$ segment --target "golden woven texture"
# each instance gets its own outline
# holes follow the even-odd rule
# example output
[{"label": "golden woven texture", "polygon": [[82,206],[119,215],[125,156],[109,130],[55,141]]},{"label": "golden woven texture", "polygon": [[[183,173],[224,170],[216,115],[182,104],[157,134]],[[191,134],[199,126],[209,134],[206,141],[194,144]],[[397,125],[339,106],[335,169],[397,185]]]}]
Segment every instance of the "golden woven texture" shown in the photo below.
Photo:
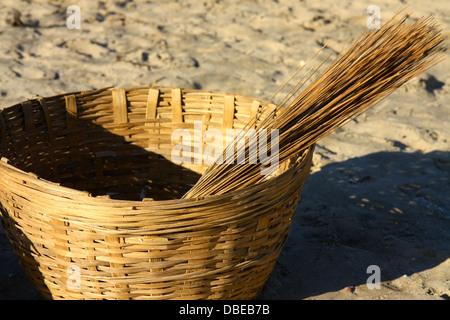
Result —
[{"label": "golden woven texture", "polygon": [[24,269],[36,287],[45,297],[55,299],[249,299],[255,297],[264,285],[288,236],[292,218],[299,200],[302,186],[308,177],[314,146],[282,163],[278,174],[258,183],[233,192],[201,198],[179,199],[193,186],[208,167],[206,163],[178,165],[170,161],[173,148],[172,134],[175,129],[187,129],[195,140],[194,121],[201,121],[203,131],[213,128],[221,130],[243,127],[254,119],[261,120],[276,107],[270,104],[263,108],[264,101],[216,92],[155,87],[128,89],[103,89],[86,92],[78,92],[26,101],[0,111],[0,206],[5,230]]}]

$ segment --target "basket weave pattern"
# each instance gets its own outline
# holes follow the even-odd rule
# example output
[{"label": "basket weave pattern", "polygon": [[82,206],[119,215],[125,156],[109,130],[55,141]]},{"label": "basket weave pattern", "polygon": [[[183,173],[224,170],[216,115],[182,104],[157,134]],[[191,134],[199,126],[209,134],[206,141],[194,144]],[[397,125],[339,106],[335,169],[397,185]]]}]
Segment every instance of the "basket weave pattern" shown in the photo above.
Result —
[{"label": "basket weave pattern", "polygon": [[[302,187],[308,176],[314,147],[280,165],[280,172],[261,183],[230,193],[198,199],[179,199],[195,183],[207,167],[206,163],[177,165],[170,161],[174,143],[171,138],[174,129],[185,129],[192,133],[195,121],[202,121],[202,130],[242,128],[257,114],[260,122],[274,106],[260,115],[264,101],[216,92],[167,88],[146,87],[130,89],[103,89],[86,92],[78,92],[26,101],[0,111],[0,209],[5,230],[24,269],[36,287],[45,297],[55,299],[250,299],[257,295],[268,278],[288,236],[292,218],[299,200]],[[70,285],[73,278],[78,281],[76,286]]]}]

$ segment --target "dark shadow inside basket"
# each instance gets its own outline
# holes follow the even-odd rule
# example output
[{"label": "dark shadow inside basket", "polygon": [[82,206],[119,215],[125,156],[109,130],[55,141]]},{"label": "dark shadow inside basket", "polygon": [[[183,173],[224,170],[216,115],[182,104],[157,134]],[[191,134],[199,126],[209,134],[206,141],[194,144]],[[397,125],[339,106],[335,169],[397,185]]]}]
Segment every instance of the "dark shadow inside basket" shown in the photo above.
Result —
[{"label": "dark shadow inside basket", "polygon": [[[156,200],[168,200],[181,198],[200,178],[200,174],[168,160],[163,156],[145,149],[127,141],[126,135],[114,134],[109,130],[88,120],[78,118],[74,119],[74,125],[70,128],[65,127],[65,123],[53,123],[50,132],[44,122],[38,119],[44,117],[37,106],[34,110],[34,123],[41,123],[29,130],[25,130],[16,132],[10,132],[9,136],[0,156],[8,158],[10,164],[21,170],[34,173],[41,178],[75,189],[89,192],[93,196],[108,195],[113,199],[139,201],[144,198]],[[8,130],[13,131],[13,126],[9,126]],[[8,118],[7,112],[4,117]]]}]

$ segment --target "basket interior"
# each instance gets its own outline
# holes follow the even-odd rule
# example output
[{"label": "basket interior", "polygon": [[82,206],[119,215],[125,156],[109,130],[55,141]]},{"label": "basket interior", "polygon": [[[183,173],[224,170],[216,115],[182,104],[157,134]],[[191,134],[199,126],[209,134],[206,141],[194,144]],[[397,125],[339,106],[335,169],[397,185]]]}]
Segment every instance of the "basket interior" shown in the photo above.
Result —
[{"label": "basket interior", "polygon": [[[199,164],[195,162],[196,150],[192,149],[192,159],[190,163],[178,165],[171,161],[171,153],[175,144],[172,134],[177,129],[184,129],[191,133],[194,140],[194,121],[202,121],[203,131],[212,128],[224,131],[225,127],[242,128],[261,107],[263,102],[248,98],[236,97],[213,92],[183,91],[179,89],[143,88],[141,89],[123,89],[103,90],[31,100],[3,109],[0,113],[0,156],[8,159],[10,164],[23,171],[31,172],[44,179],[72,188],[89,192],[94,196],[107,195],[113,199],[132,200],[152,199],[157,200],[179,199],[195,184],[208,165],[203,162]],[[232,102],[232,116],[227,115],[227,100]],[[227,123],[226,117],[231,118],[231,125]]]},{"label": "basket interior", "polygon": [[[62,185],[68,187],[89,192],[94,196],[103,195],[108,195],[112,198],[124,200],[141,200],[145,198],[151,198],[157,200],[163,200],[179,198],[199,179],[200,173],[176,164],[168,160],[162,155],[148,150],[130,142],[123,136],[115,134],[101,126],[95,125],[88,121],[77,121],[76,127],[55,136],[50,140],[48,134],[43,131],[28,135],[19,135],[1,156],[8,158],[11,165],[26,172],[32,172],[40,177]],[[142,127],[137,133],[143,131]]]}]

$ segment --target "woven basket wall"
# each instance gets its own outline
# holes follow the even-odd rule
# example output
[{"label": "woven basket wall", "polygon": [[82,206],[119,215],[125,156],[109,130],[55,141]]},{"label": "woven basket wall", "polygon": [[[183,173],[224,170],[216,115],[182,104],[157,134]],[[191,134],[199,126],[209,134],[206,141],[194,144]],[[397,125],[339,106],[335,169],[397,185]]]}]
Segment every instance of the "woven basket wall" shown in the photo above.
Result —
[{"label": "woven basket wall", "polygon": [[263,182],[238,191],[202,199],[180,199],[195,183],[207,167],[206,163],[178,165],[170,161],[174,143],[170,137],[175,129],[186,129],[193,133],[194,121],[202,121],[202,130],[214,129],[243,128],[256,113],[262,120],[274,105],[261,115],[263,101],[255,99],[215,92],[149,87],[129,89],[104,89],[86,92],[78,92],[26,101],[0,111],[0,207],[3,225],[23,268],[36,287],[46,298],[57,299],[252,299],[259,293],[267,279],[288,236],[292,218],[299,200],[302,187],[308,176],[314,147],[280,165],[280,172]]}]

